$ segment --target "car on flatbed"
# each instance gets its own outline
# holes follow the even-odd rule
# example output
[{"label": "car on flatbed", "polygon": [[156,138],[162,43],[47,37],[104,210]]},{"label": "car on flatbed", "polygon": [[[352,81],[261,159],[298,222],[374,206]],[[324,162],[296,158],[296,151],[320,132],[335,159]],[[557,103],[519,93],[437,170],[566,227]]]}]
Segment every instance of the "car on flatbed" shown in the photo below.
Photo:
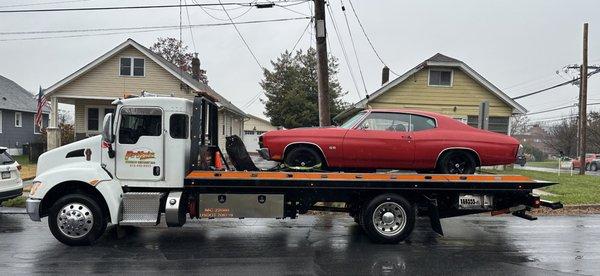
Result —
[{"label": "car on flatbed", "polygon": [[20,165],[14,160],[5,147],[0,147],[0,204],[4,201],[21,196],[22,195],[23,185],[20,175]]},{"label": "car on flatbed", "polygon": [[289,168],[307,168],[352,170],[403,169],[454,174],[473,174],[478,166],[506,165],[515,163],[523,148],[517,140],[509,136],[485,130],[474,128],[442,114],[416,110],[374,109],[360,112],[338,127],[310,128],[301,128],[271,131],[259,137],[260,148],[259,152],[263,158],[282,162]]}]

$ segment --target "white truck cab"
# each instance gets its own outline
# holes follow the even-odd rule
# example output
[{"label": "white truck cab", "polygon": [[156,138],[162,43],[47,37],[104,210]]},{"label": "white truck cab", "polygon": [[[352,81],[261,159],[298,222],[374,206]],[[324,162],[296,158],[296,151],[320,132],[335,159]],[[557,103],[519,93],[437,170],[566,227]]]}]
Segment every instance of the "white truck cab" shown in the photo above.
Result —
[{"label": "white truck cab", "polygon": [[[107,114],[104,119],[103,134],[82,140],[48,151],[40,156],[38,162],[37,175],[33,181],[33,186],[26,204],[31,219],[39,221],[42,216],[52,215],[48,220],[57,221],[66,223],[50,225],[55,235],[77,240],[94,230],[104,232],[85,225],[97,226],[100,219],[117,224],[121,219],[121,202],[124,189],[131,187],[160,188],[183,188],[185,172],[189,164],[190,132],[189,127],[192,110],[192,101],[173,97],[139,97],[113,101],[116,108],[115,114]],[[67,199],[63,197],[69,191],[81,191],[76,195]],[[94,211],[99,211],[99,215],[94,216]]]}]

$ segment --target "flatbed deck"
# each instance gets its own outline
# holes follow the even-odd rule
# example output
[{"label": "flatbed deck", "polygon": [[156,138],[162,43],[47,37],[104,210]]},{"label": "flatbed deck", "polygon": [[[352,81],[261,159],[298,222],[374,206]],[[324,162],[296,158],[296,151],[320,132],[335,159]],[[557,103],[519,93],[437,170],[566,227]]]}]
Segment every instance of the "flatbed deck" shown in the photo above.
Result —
[{"label": "flatbed deck", "polygon": [[524,176],[516,175],[504,175],[482,174],[471,175],[437,174],[382,173],[357,173],[335,172],[304,172],[228,171],[207,171],[193,170],[186,175],[185,183],[189,187],[254,188],[336,188],[340,189],[349,188],[375,189],[442,190],[530,190],[556,184],[551,182],[534,180]]}]

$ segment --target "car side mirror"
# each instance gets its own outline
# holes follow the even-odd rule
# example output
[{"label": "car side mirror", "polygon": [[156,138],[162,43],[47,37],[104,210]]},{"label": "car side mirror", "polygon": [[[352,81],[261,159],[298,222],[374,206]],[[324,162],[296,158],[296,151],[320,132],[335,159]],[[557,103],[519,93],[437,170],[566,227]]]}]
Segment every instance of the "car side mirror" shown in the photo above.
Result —
[{"label": "car side mirror", "polygon": [[114,142],[113,125],[112,126],[113,120],[113,115],[114,114],[110,113],[105,115],[103,123],[102,140],[103,141],[111,144]]}]

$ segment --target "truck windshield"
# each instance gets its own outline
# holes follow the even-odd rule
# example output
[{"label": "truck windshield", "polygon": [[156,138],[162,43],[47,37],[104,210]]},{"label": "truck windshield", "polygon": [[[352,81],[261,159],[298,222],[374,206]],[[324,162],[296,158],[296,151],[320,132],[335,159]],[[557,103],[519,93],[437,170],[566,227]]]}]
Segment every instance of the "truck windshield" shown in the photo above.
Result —
[{"label": "truck windshield", "polygon": [[339,126],[342,128],[348,129],[353,127],[358,121],[359,120],[364,116],[366,112],[362,111],[364,112],[359,112],[359,113],[352,117],[342,124]]}]

